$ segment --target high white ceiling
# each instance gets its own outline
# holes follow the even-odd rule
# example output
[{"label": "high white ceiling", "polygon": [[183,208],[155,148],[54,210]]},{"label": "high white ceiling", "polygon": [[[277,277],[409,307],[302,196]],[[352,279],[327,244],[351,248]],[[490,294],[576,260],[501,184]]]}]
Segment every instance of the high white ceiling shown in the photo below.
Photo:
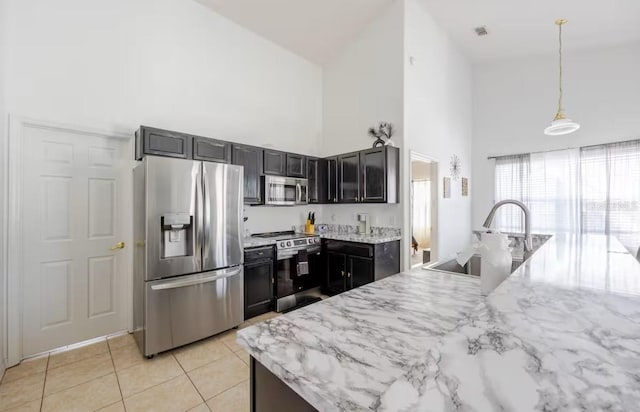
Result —
[{"label": "high white ceiling", "polygon": [[[554,53],[557,49],[557,28],[554,24],[555,19],[564,18],[568,20],[563,33],[565,50],[588,49],[635,42],[640,42],[640,0],[417,0],[422,2],[443,29],[447,31],[465,54],[474,61],[482,61]],[[295,53],[317,64],[323,65],[350,39],[354,36],[386,6],[396,0],[196,0],[224,16]],[[477,37],[472,28],[483,25],[487,27],[489,36]]]},{"label": "high white ceiling", "polygon": [[[442,0],[422,0],[431,14],[450,35],[466,55],[475,61],[509,58],[551,53],[557,51],[557,26],[553,23],[558,17],[569,20],[563,29],[563,46],[565,50],[588,49],[635,42],[640,42],[640,0]],[[487,27],[489,36],[477,37],[472,28],[483,25]]]},{"label": "high white ceiling", "polygon": [[295,53],[315,63],[322,65],[345,43],[365,27],[383,8],[395,0],[196,0],[224,16]]}]

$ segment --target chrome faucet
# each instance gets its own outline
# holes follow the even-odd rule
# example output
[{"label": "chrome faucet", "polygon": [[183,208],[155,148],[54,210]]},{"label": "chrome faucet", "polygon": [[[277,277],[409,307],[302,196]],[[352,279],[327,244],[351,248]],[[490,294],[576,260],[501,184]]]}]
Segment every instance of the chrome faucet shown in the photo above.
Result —
[{"label": "chrome faucet", "polygon": [[497,202],[492,208],[483,225],[486,228],[490,228],[496,212],[500,207],[506,204],[512,204],[517,206],[522,209],[525,217],[525,233],[524,248],[525,252],[532,252],[531,224],[530,219],[530,212],[526,205],[520,201],[511,199],[508,199]]}]

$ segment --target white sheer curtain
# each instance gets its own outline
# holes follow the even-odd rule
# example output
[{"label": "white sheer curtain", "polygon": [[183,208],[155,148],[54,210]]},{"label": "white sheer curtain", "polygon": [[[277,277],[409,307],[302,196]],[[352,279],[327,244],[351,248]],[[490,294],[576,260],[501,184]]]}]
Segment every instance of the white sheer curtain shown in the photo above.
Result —
[{"label": "white sheer curtain", "polygon": [[[495,200],[513,199],[520,200],[528,206],[531,212],[532,230],[538,233],[552,233],[577,231],[579,223],[579,205],[578,150],[563,150],[502,157],[496,159],[496,171]],[[501,208],[496,215],[496,227],[504,231],[522,232],[524,228],[524,217],[522,211],[514,206],[508,205]]]},{"label": "white sheer curtain", "polygon": [[574,149],[531,154],[530,200],[529,205],[532,216],[532,229],[539,233],[578,232],[580,223],[579,212],[580,208],[579,195],[579,151]]},{"label": "white sheer curtain", "polygon": [[[522,154],[520,155],[504,156],[496,158],[495,173],[495,201],[510,199],[518,200],[529,205],[530,159],[530,154]],[[514,206],[510,205],[505,205],[496,213],[494,223],[495,227],[505,231],[509,231],[520,232],[524,230],[524,220],[521,210]]]},{"label": "white sheer curtain", "polygon": [[[496,159],[495,178],[495,200],[514,199],[523,201],[531,210],[533,231],[539,233],[558,233],[563,232],[612,234],[629,247],[637,247],[640,243],[640,140],[563,150],[501,157]],[[521,210],[504,207],[496,214],[495,227],[505,231],[523,231],[523,219]]]},{"label": "white sheer curtain", "polygon": [[582,231],[586,233],[598,233],[613,234],[623,243],[631,247],[640,245],[640,140],[631,141],[604,145],[585,147],[580,150],[581,162],[582,200],[581,204],[582,214]]},{"label": "white sheer curtain", "polygon": [[430,247],[430,238],[431,224],[430,217],[431,213],[430,206],[431,185],[429,180],[417,180],[412,182],[413,196],[413,235],[421,248],[426,248]]}]

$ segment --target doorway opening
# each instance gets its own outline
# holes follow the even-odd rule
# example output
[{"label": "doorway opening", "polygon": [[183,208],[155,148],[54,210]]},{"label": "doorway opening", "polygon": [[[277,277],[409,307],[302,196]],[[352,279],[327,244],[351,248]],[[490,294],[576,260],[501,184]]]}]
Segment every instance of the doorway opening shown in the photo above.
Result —
[{"label": "doorway opening", "polygon": [[410,245],[411,267],[415,268],[436,260],[437,250],[437,178],[438,165],[436,161],[418,153],[411,153],[410,189],[411,213],[411,240]]}]

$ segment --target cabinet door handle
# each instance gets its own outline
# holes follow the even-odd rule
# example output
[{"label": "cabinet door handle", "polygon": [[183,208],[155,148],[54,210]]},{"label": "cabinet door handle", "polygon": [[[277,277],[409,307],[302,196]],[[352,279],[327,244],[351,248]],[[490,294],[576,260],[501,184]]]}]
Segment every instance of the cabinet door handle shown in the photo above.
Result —
[{"label": "cabinet door handle", "polygon": [[271,281],[271,283],[274,284],[275,282],[275,280],[272,276]]}]

